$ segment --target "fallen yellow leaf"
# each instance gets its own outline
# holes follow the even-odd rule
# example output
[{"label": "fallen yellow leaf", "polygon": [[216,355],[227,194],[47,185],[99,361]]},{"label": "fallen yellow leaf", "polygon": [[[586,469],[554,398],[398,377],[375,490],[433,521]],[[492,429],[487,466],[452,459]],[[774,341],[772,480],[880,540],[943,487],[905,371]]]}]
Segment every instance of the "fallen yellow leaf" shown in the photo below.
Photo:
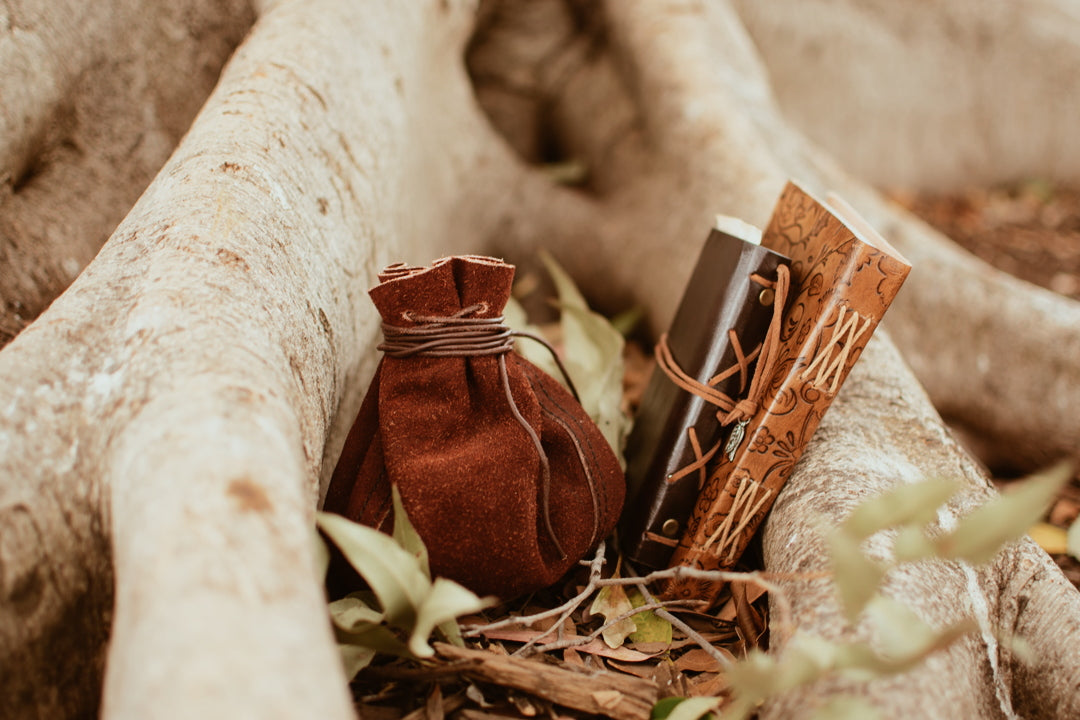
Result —
[{"label": "fallen yellow leaf", "polygon": [[1052,554],[1059,554],[1067,552],[1067,531],[1064,529],[1046,522],[1040,522],[1030,528],[1028,533],[1043,549]]}]

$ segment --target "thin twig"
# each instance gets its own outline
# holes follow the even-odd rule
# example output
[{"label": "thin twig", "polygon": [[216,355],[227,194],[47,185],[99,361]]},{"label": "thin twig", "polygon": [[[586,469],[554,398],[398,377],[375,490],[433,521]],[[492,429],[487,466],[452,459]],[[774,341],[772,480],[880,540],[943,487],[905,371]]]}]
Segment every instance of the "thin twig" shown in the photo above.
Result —
[{"label": "thin twig", "polygon": [[552,627],[549,631],[540,637],[544,637],[554,629],[561,626],[565,619],[585,601],[596,588],[605,560],[605,544],[603,540],[599,545],[593,559],[588,563],[590,568],[589,580],[585,588],[573,598],[561,605],[542,612],[526,616],[514,616],[488,624],[463,626],[462,631],[463,636],[474,637],[498,629],[511,626],[522,626],[527,628],[542,620],[564,614]]},{"label": "thin twig", "polygon": [[[662,607],[655,611],[656,615],[669,622],[672,626],[677,628],[704,650],[724,668],[728,669],[731,665],[730,659],[716,649],[714,645],[686,623]],[[639,581],[636,585],[647,602],[655,603],[655,599],[648,590],[645,582]]]}]

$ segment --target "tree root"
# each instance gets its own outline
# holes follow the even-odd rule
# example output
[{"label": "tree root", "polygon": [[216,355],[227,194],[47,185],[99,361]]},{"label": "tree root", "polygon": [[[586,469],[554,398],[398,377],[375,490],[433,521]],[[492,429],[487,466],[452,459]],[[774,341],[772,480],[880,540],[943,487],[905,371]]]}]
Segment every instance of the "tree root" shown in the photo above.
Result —
[{"label": "tree root", "polygon": [[[477,235],[454,217],[456,188],[486,152],[458,128],[478,125],[464,72],[448,72],[462,52],[472,17],[460,3],[367,4],[363,9],[327,0],[313,3],[280,2],[267,8],[173,157],[76,283],[0,354],[0,511],[25,533],[5,530],[1,636],[5,717],[84,717],[96,706],[107,612],[115,599],[102,708],[105,717],[348,717],[353,715],[315,568],[310,536],[320,477],[330,469],[359,402],[365,376],[371,372],[376,321],[363,296],[379,268],[393,260],[436,257],[451,234]],[[83,645],[61,659],[50,639],[68,632]],[[70,694],[71,675],[81,674],[82,693]],[[426,146],[414,124],[425,117]]]},{"label": "tree root", "polygon": [[1080,138],[1072,129],[1080,112],[1080,96],[1064,89],[1080,72],[1080,18],[1069,2],[1046,0],[971,2],[955,0],[929,8],[888,2],[761,2],[735,0],[734,4],[767,67],[783,115],[856,176],[877,187],[922,189],[939,192],[1040,177],[1074,184],[1080,180]]},{"label": "tree root", "polygon": [[254,18],[247,0],[198,0],[150,5],[132,0],[114,0],[96,3],[24,2],[11,12],[10,42],[0,43],[0,75],[4,80],[4,101],[0,113],[0,267],[0,348],[34,318],[83,270],[165,161],[212,88],[220,69]]}]

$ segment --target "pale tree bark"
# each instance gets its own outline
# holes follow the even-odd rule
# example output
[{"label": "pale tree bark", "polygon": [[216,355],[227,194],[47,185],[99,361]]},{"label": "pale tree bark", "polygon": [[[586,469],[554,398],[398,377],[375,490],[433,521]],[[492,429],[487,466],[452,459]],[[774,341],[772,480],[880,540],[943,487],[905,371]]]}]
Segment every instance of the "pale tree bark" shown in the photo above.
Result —
[{"label": "pale tree bark", "polygon": [[1080,180],[1080,137],[1075,130],[1080,106],[1080,9],[1076,4],[1059,0],[953,0],[924,3],[840,2],[833,0],[763,2],[736,0],[735,4],[768,69],[778,104],[786,117],[858,177],[876,186],[944,191],[1035,177],[1075,184]]},{"label": "pale tree bark", "polygon": [[136,0],[91,3],[62,1],[52,2],[3,3],[0,12],[0,209],[0,347],[38,315],[90,260],[164,162],[208,94],[221,67],[252,21],[248,0],[188,0],[172,3],[146,3]]},{"label": "pale tree bark", "polygon": [[[364,295],[380,266],[395,260],[423,262],[447,253],[486,251],[527,262],[536,246],[549,246],[594,298],[609,308],[634,302],[647,306],[653,328],[666,324],[715,211],[762,222],[787,175],[850,196],[918,265],[889,324],[928,324],[920,307],[957,318],[948,342],[901,342],[914,366],[984,335],[995,353],[988,367],[1003,384],[1052,371],[1075,402],[1074,365],[1066,360],[1080,323],[1035,359],[1016,354],[1018,325],[963,300],[981,287],[1006,290],[1044,336],[1077,310],[988,273],[844,173],[787,125],[770,96],[769,78],[734,10],[724,2],[532,3],[528,10],[486,3],[469,57],[478,85],[475,97],[462,63],[476,16],[471,2],[282,1],[259,4],[257,21],[174,154],[78,280],[0,354],[1,664],[5,717],[71,717],[92,711],[104,637],[113,605],[102,711],[107,717],[349,717],[351,710],[322,603],[311,547],[311,514],[374,365],[377,320]],[[779,504],[767,531],[767,548],[799,528],[802,497],[831,518],[843,516],[862,486],[885,487],[932,469],[952,469],[971,484],[964,503],[988,494],[987,483],[948,436],[883,333],[792,482],[792,502]],[[911,601],[930,621],[941,605],[961,611],[983,598],[987,623],[1009,623],[1039,639],[1048,631],[1036,608],[1075,606],[1074,593],[1029,543],[982,571],[952,568],[935,605]],[[990,648],[976,639],[954,649],[950,667],[964,706],[993,713],[1011,699],[1058,692],[1006,657],[990,662]],[[483,99],[518,147],[581,159],[590,173],[586,189],[568,189],[517,159],[487,123],[474,98]],[[1023,417],[1010,431],[1026,439],[1056,422],[1065,428],[1042,443],[1048,454],[1075,440],[1078,420],[1066,407],[1048,409],[1049,418]],[[1078,671],[1075,628],[1045,644],[1070,678]],[[801,607],[798,623],[825,633],[837,624],[834,604]],[[869,687],[890,716],[904,716],[905,698],[899,691]],[[1023,399],[1005,394],[993,408],[1006,418]],[[985,407],[959,389],[960,413]],[[943,291],[933,273],[947,271],[959,290]],[[793,562],[777,549],[766,552],[770,567]],[[831,690],[823,686],[802,697],[812,704]],[[888,435],[889,454],[865,441]],[[1007,573],[1028,566],[1031,583]],[[73,695],[74,675],[89,664]]]}]

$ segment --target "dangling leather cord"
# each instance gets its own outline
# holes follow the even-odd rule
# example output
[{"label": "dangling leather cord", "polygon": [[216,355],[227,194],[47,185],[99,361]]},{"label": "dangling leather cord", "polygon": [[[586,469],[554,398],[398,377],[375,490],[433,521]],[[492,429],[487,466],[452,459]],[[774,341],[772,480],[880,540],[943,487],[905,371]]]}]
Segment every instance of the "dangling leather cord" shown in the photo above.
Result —
[{"label": "dangling leather cord", "polygon": [[[750,353],[745,355],[735,329],[729,330],[729,339],[736,356],[736,364],[713,377],[705,384],[701,383],[680,368],[671,353],[666,334],[662,335],[655,349],[658,366],[678,387],[699,397],[718,408],[716,416],[722,427],[737,422],[725,449],[730,461],[742,441],[745,425],[758,409],[766,385],[772,374],[779,350],[784,306],[790,289],[790,272],[786,264],[777,267],[777,279],[773,283],[757,274],[751,275],[751,280],[761,285],[774,289],[773,314],[765,337],[761,344]],[[699,485],[703,486],[707,477],[706,466],[724,444],[722,438],[711,448],[703,453],[694,427],[689,427],[688,433],[695,460],[668,477],[668,482],[674,482],[694,472],[699,472]],[[756,358],[757,363],[745,397],[736,401],[714,386],[738,371],[740,378],[740,393],[746,389],[750,363]]]},{"label": "dangling leather cord", "polygon": [[[557,538],[551,521],[550,508],[550,494],[551,476],[550,464],[537,433],[521,414],[513,397],[505,360],[506,353],[513,350],[515,337],[524,337],[540,343],[550,352],[575,399],[580,402],[576,389],[555,350],[545,339],[533,334],[513,330],[504,324],[504,317],[480,318],[468,316],[488,310],[487,303],[478,303],[465,308],[449,316],[426,316],[403,312],[403,318],[418,325],[406,327],[382,323],[384,341],[376,348],[392,358],[425,357],[460,357],[497,356],[502,385],[512,414],[529,436],[536,450],[541,466],[541,490],[542,512],[546,530],[557,551],[565,559],[566,554]],[[585,468],[584,458],[578,457]]]}]

